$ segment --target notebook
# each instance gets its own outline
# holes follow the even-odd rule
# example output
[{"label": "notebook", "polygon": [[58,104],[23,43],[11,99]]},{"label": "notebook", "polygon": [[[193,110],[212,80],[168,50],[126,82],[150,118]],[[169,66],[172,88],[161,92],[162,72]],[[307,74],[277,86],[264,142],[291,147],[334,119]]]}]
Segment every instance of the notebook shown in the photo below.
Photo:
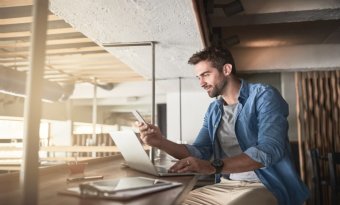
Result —
[{"label": "notebook", "polygon": [[126,162],[130,168],[143,172],[157,176],[171,176],[190,175],[194,175],[198,173],[169,173],[167,168],[159,166],[156,166],[151,162],[149,157],[139,140],[135,133],[131,130],[126,130],[124,131],[114,131],[110,132],[110,134],[117,147],[121,153]]}]

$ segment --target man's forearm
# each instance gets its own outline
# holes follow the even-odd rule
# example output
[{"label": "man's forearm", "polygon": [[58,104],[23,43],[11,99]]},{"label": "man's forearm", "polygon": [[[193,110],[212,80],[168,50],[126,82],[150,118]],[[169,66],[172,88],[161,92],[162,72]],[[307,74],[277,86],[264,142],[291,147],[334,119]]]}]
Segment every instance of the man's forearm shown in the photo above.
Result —
[{"label": "man's forearm", "polygon": [[186,147],[182,144],[178,144],[164,138],[158,147],[160,149],[166,152],[170,155],[178,159],[182,159],[187,157],[191,155],[190,154]]},{"label": "man's forearm", "polygon": [[250,171],[264,167],[262,166],[264,165],[260,163],[255,161],[252,159],[247,155],[243,153],[242,154],[232,157],[223,159],[224,163],[223,171],[221,172],[228,173],[236,173],[241,172]]}]

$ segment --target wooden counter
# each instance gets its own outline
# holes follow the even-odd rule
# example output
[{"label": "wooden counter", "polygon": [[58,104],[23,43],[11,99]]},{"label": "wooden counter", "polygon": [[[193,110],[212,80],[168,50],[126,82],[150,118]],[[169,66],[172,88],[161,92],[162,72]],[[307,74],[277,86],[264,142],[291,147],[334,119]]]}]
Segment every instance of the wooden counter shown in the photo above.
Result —
[{"label": "wooden counter", "polygon": [[[39,205],[69,205],[73,204],[82,205],[90,205],[94,204],[99,205],[128,204],[142,205],[157,204],[167,205],[174,204],[179,204],[196,183],[198,177],[194,176],[162,177],[162,179],[173,181],[183,182],[182,186],[159,192],[146,195],[130,201],[124,202],[100,199],[83,199],[76,197],[57,194],[58,192],[64,190],[69,187],[77,186],[80,182],[70,183],[65,182],[67,178],[73,176],[69,174],[69,170],[65,164],[61,165],[53,166],[52,167],[40,168],[39,179]],[[96,175],[100,175],[104,176],[104,179],[114,179],[131,176],[143,176],[155,178],[154,176],[135,171],[131,169],[122,167],[121,163],[125,160],[119,155],[90,160],[89,159],[85,172],[85,176]],[[0,204],[16,205],[20,203],[19,180],[19,173],[0,174]]]}]

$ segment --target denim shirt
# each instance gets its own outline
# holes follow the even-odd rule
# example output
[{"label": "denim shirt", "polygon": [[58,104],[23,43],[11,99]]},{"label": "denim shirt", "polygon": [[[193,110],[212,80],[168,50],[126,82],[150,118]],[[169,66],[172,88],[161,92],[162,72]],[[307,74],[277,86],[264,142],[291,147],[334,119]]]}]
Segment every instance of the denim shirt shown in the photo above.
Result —
[{"label": "denim shirt", "polygon": [[[261,84],[251,84],[242,80],[238,100],[239,102],[236,109],[235,124],[235,133],[242,151],[254,160],[263,164],[263,168],[255,170],[256,174],[261,181],[274,195],[277,199],[280,205],[301,205],[309,196],[309,191],[298,175],[290,158],[290,147],[288,137],[288,123],[287,119],[288,113],[288,105],[277,90],[270,86]],[[223,112],[223,99],[215,99],[210,105],[205,115],[203,125],[196,139],[192,145],[186,145],[192,156],[202,159],[209,160],[214,154],[218,156],[223,156],[223,150],[214,144],[219,124],[221,120]]]}]

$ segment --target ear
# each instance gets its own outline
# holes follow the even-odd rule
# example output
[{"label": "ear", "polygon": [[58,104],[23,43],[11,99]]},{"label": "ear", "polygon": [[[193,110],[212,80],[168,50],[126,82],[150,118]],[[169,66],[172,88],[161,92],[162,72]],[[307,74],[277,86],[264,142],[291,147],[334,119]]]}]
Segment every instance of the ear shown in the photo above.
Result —
[{"label": "ear", "polygon": [[225,64],[223,67],[223,74],[226,76],[230,75],[232,71],[232,65],[230,64]]}]

